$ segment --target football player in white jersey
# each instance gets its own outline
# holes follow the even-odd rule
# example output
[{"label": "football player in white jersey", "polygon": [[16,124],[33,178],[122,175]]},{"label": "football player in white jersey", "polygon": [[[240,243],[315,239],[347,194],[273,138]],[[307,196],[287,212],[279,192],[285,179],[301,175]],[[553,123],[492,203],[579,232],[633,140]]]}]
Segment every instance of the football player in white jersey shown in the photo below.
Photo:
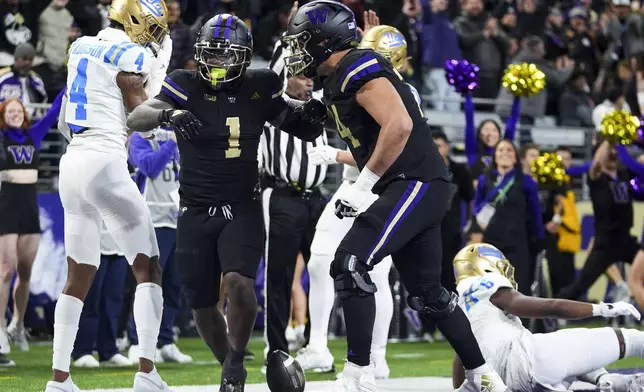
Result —
[{"label": "football player in white jersey", "polygon": [[[626,375],[608,373],[603,367],[625,357],[644,357],[644,332],[633,329],[601,328],[571,328],[543,334],[533,334],[524,327],[518,317],[533,318],[581,319],[593,317],[604,317],[633,316],[640,320],[640,313],[630,304],[623,302],[593,304],[575,301],[524,296],[519,292],[513,276],[515,270],[498,249],[488,244],[472,244],[462,249],[454,259],[459,305],[467,315],[486,361],[497,371],[512,392],[531,392],[537,387],[547,390],[566,390],[574,380],[585,381],[596,385],[601,391],[624,392],[640,392],[644,387],[644,374]],[[463,367],[457,356],[454,361],[453,386],[461,385],[464,379]]]},{"label": "football player in white jersey", "polygon": [[[159,92],[171,53],[171,42],[168,35],[167,10],[164,0],[114,0],[109,11],[110,26],[95,36],[78,38],[69,48],[67,93],[64,99],[58,126],[70,143],[60,162],[59,192],[65,212],[65,245],[68,263],[68,280],[55,309],[53,349],[53,379],[47,385],[46,392],[79,392],[69,375],[70,359],[84,300],[100,261],[100,230],[102,221],[131,266],[138,283],[133,307],[140,347],[139,371],[134,378],[134,392],[170,391],[155,369],[154,361],[163,305],[158,247],[149,209],[128,172],[126,144],[127,134],[126,113]],[[178,113],[175,120],[188,118]],[[149,132],[142,136],[149,138],[155,134]]]},{"label": "football player in white jersey", "polygon": [[[353,184],[360,173],[350,152],[324,145],[308,149],[309,161],[313,165],[344,163],[343,182],[332,199],[327,205],[316,226],[316,230],[311,247],[311,257],[307,266],[310,277],[309,307],[311,326],[310,340],[308,346],[299,351],[296,359],[305,370],[312,370],[316,372],[329,372],[334,370],[334,359],[327,346],[327,340],[329,320],[335,299],[335,292],[332,279],[329,274],[329,269],[334,257],[335,252],[340,243],[353,224],[354,218],[339,219],[335,214],[335,201],[342,192]],[[389,378],[389,369],[385,357],[389,328],[393,313],[393,301],[389,284],[389,274],[392,264],[391,256],[387,256],[370,271],[370,276],[377,288],[375,295],[376,313],[371,350],[371,362],[375,367],[373,376],[377,379]],[[402,72],[407,64],[407,44],[402,33],[393,27],[385,25],[368,28],[363,37],[360,47],[375,50],[390,60],[397,71]],[[369,16],[371,25],[378,25],[374,14]],[[420,105],[420,98],[415,88],[410,86]]]}]

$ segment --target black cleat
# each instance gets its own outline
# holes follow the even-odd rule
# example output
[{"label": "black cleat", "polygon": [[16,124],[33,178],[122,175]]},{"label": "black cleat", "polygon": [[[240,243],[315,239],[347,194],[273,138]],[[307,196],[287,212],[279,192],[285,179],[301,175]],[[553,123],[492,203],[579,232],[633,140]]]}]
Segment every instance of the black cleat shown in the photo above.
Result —
[{"label": "black cleat", "polygon": [[247,371],[242,367],[231,369],[230,368],[222,369],[222,380],[220,388],[220,392],[244,392],[245,385],[245,381],[247,377]]},{"label": "black cleat", "polygon": [[0,354],[0,367],[8,367],[15,366],[15,362],[11,360],[4,354]]}]

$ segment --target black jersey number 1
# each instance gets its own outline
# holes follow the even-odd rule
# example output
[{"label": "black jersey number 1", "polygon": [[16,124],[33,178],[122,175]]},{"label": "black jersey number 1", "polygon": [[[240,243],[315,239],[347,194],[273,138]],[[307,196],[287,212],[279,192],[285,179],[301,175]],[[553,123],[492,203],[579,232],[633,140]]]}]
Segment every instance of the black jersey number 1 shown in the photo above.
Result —
[{"label": "black jersey number 1", "polygon": [[229,129],[229,133],[230,135],[228,139],[229,144],[229,148],[225,152],[225,158],[236,158],[240,157],[241,152],[239,139],[241,130],[240,129],[240,121],[239,117],[230,117],[226,119],[226,125]]}]

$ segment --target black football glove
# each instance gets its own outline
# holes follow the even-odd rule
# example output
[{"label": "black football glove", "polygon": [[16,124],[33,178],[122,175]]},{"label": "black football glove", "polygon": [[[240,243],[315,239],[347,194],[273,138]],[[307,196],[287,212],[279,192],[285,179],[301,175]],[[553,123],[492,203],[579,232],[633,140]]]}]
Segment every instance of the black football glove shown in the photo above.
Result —
[{"label": "black football glove", "polygon": [[326,105],[322,101],[315,99],[309,99],[301,108],[302,112],[301,116],[303,120],[310,123],[315,125],[322,124],[327,120],[328,114]]},{"label": "black football glove", "polygon": [[161,110],[158,119],[161,125],[173,127],[180,133],[183,138],[187,140],[192,138],[198,134],[200,129],[204,125],[190,112],[185,110],[171,109]]}]

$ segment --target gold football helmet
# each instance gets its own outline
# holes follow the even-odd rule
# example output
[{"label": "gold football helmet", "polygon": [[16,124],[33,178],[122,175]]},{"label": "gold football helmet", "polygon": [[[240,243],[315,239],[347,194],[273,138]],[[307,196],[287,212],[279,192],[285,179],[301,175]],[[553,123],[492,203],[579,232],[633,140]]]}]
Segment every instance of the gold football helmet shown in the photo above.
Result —
[{"label": "gold football helmet", "polygon": [[514,278],[514,268],[499,249],[491,245],[483,243],[473,244],[464,247],[455,257],[453,263],[455,269],[456,279],[457,283],[466,278],[474,276],[481,276],[487,273],[494,272],[500,273],[510,281],[514,289],[517,290],[517,284]]},{"label": "gold football helmet", "polygon": [[407,43],[401,32],[395,28],[387,25],[380,25],[372,28],[364,35],[358,48],[367,49],[372,49],[384,56],[393,64],[394,68],[400,72],[404,69],[407,62]]},{"label": "gold football helmet", "polygon": [[148,47],[151,43],[160,47],[164,37],[169,31],[167,22],[168,12],[166,4],[164,0],[113,0],[110,7],[108,15],[108,19],[122,25],[126,33],[133,42]]}]

